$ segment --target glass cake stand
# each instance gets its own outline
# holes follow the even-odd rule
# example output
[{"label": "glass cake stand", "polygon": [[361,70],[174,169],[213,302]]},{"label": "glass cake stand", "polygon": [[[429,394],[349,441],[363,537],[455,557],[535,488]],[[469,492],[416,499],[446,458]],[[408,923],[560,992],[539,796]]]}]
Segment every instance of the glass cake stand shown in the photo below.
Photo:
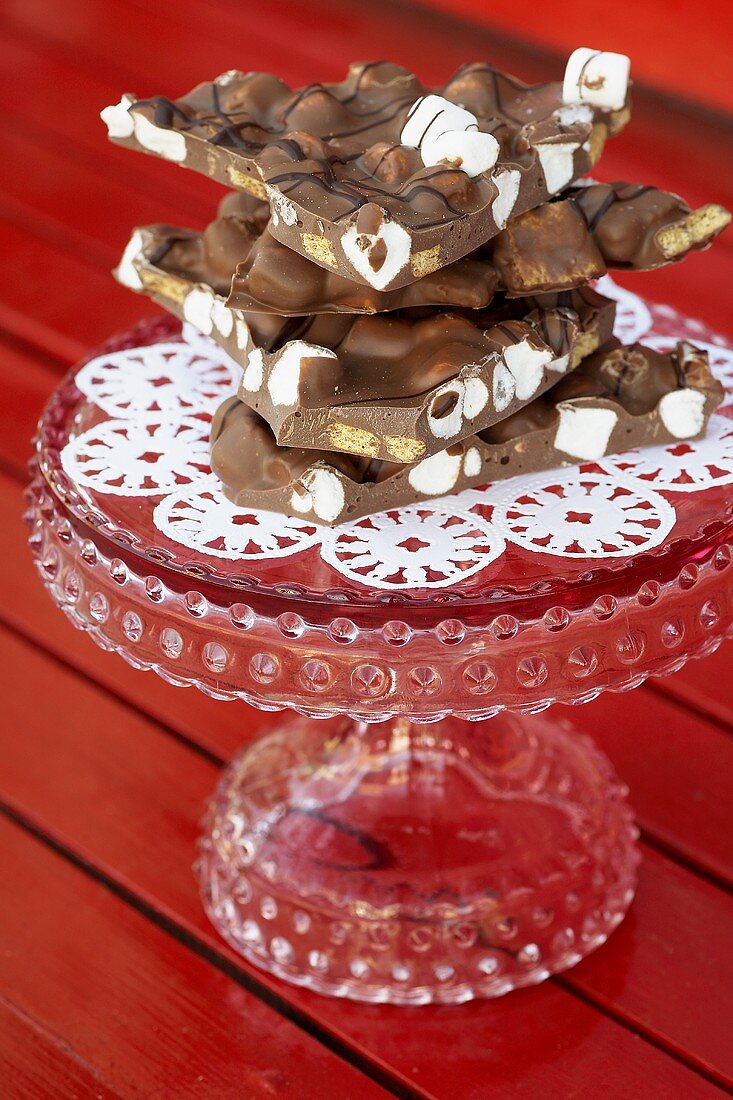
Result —
[{"label": "glass cake stand", "polygon": [[[165,318],[112,341],[56,389],[41,420],[28,509],[31,546],[43,583],[74,624],[140,669],[153,669],[167,681],[270,710],[290,709],[275,730],[237,756],[223,774],[205,820],[197,869],[206,911],[224,938],[253,964],[316,991],[375,1003],[456,1003],[529,985],[572,965],[604,941],[631,904],[639,855],[625,789],[602,754],[556,713],[540,715],[552,702],[583,703],[605,690],[626,690],[715,650],[733,623],[733,425],[724,409],[704,443],[643,452],[490,487],[326,531],[306,522],[236,508],[223,498],[206,462],[210,413],[235,384],[236,372],[209,343]],[[620,323],[648,318],[649,340],[663,347],[675,333],[696,335],[669,311],[651,311],[627,295]],[[733,358],[721,341],[706,336],[724,376]]]}]

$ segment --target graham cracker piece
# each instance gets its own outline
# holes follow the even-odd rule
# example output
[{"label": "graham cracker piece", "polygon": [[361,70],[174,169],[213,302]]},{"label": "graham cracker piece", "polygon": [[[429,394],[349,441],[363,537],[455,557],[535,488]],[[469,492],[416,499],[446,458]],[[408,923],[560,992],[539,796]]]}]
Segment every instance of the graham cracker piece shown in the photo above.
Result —
[{"label": "graham cracker piece", "polygon": [[301,236],[305,252],[318,263],[337,271],[337,261],[331,244],[325,236],[308,233],[303,233]]},{"label": "graham cracker piece", "polygon": [[595,165],[600,158],[609,133],[606,123],[598,122],[593,125],[589,139],[589,157],[592,165]]},{"label": "graham cracker piece", "polygon": [[441,267],[440,252],[440,246],[437,245],[432,248],[423,250],[414,254],[411,259],[411,267],[413,276],[417,279],[421,278],[436,271]]},{"label": "graham cracker piece", "polygon": [[379,449],[378,439],[373,433],[344,423],[332,423],[327,426],[326,436],[329,446],[334,449],[368,457],[375,457]]},{"label": "graham cracker piece", "polygon": [[586,331],[579,332],[570,357],[570,369],[576,368],[580,361],[589,355],[599,347],[599,337],[595,325],[593,328]]},{"label": "graham cracker piece", "polygon": [[413,463],[423,456],[426,449],[425,443],[419,440],[406,437],[385,435],[383,438],[385,446],[389,453],[399,461],[408,464]]},{"label": "graham cracker piece", "polygon": [[692,212],[680,221],[667,226],[657,232],[655,239],[665,258],[671,259],[708,240],[720,232],[731,222],[731,213],[718,204],[708,204]]},{"label": "graham cracker piece", "polygon": [[245,172],[239,170],[228,164],[226,169],[226,173],[233,186],[240,190],[246,191],[262,201],[267,201],[267,194],[264,183],[260,180]]},{"label": "graham cracker piece", "polygon": [[190,289],[188,282],[171,275],[149,270],[141,266],[138,270],[139,276],[145,290],[148,294],[157,295],[181,306]]}]

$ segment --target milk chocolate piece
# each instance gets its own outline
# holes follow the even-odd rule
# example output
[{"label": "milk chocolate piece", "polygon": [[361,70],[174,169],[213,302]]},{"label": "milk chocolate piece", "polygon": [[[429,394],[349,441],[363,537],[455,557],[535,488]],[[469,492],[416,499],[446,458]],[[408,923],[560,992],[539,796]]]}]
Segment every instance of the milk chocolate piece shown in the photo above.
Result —
[{"label": "milk chocolate piece", "polygon": [[338,274],[319,267],[278,243],[266,229],[238,265],[232,264],[233,277],[228,305],[247,310],[272,310],[286,314],[322,312],[380,312],[413,305],[446,305],[485,309],[497,288],[516,296],[575,288],[606,273],[607,267],[646,270],[682,259],[690,250],[704,248],[730,223],[730,214],[724,207],[711,203],[693,212],[681,197],[649,187],[619,181],[609,184],[578,184],[555,199],[511,220],[505,229],[470,255],[400,290],[381,292],[352,282]]},{"label": "milk chocolate piece", "polygon": [[160,226],[146,227],[162,241],[156,257],[160,267],[210,286],[223,296],[232,285],[226,305],[249,312],[274,312],[286,317],[323,312],[381,312],[415,306],[430,305],[485,309],[499,288],[514,296],[574,288],[605,273],[607,266],[638,270],[681,259],[690,247],[703,248],[731,219],[725,208],[710,205],[693,212],[679,197],[652,188],[620,183],[581,185],[511,221],[505,230],[472,254],[395,291],[377,291],[321,267],[281,244],[267,231],[268,205],[242,192],[229,193],[220,204],[219,215],[201,234]]},{"label": "milk chocolate piece", "polygon": [[624,348],[615,339],[588,358],[554,388],[511,417],[416,464],[406,466],[331,452],[279,447],[266,423],[251,409],[236,398],[230,398],[217,410],[212,427],[212,468],[221,479],[227,496],[238,505],[297,515],[329,526],[387,509],[419,502],[516,475],[533,473],[577,462],[593,461],[620,450],[702,437],[709,417],[723,398],[723,389],[709,371],[706,353],[685,342],[666,355],[637,344]]},{"label": "milk chocolate piece", "polygon": [[431,92],[406,70],[389,62],[353,63],[343,83],[310,85],[294,91],[272,74],[228,72],[173,101],[161,96],[141,100],[130,94],[102,112],[113,142],[171,160],[268,201],[272,214],[270,233],[291,249],[353,281],[386,291],[405,286],[469,253],[504,227],[508,219],[536,206],[586,173],[599,156],[606,138],[626,124],[628,109],[587,102],[565,102],[561,82],[527,86],[483,63],[464,64],[442,88]]},{"label": "milk chocolate piece", "polygon": [[707,204],[694,211],[677,195],[648,186],[617,181],[607,184],[579,185],[570,189],[567,194],[570,202],[580,211],[608,267],[648,270],[682,259],[688,252],[705,248],[731,221],[730,211],[717,204]]},{"label": "milk chocolate piece", "polygon": [[[218,217],[201,233],[157,225],[144,227],[161,241],[157,256],[160,267],[210,286],[225,297],[230,290],[227,305],[248,312],[276,313],[282,316],[298,316],[321,312],[372,313],[423,305],[453,306],[476,309],[488,306],[497,288],[497,277],[491,263],[477,252],[402,288],[391,291],[378,291],[323,268],[277,241],[267,228],[268,205],[242,193],[232,192],[220,204]],[[167,234],[170,246],[164,245]]]},{"label": "milk chocolate piece", "polygon": [[550,386],[611,334],[615,305],[590,290],[497,303],[490,311],[451,312],[432,309],[398,311],[384,315],[323,314],[294,318],[232,310],[208,285],[194,283],[155,265],[160,239],[143,229],[135,235],[116,273],[122,282],[143,290],[175,314],[211,337],[243,370],[239,396],[264,416],[282,445],[327,449],[404,462],[415,461],[514,412]]}]

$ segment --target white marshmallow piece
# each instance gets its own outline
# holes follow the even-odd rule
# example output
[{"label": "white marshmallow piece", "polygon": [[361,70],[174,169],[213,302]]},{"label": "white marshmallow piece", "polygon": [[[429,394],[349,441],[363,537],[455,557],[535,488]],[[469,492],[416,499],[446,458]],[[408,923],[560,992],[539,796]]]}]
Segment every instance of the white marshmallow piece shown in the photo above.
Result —
[{"label": "white marshmallow piece", "polygon": [[294,406],[298,403],[301,367],[301,360],[309,358],[328,358],[336,360],[338,356],[332,350],[295,339],[284,347],[270,373],[267,384],[268,391],[275,406]]},{"label": "white marshmallow piece", "polygon": [[678,439],[686,439],[696,436],[703,429],[705,398],[704,394],[690,389],[679,389],[665,395],[659,403],[659,414],[664,426],[671,435]]},{"label": "white marshmallow piece", "polygon": [[537,144],[536,147],[549,194],[555,194],[569,184],[574,176],[574,153],[579,147],[579,142],[563,142],[553,143],[548,142]]},{"label": "white marshmallow piece", "polygon": [[266,192],[270,203],[273,222],[277,227],[281,218],[287,226],[294,226],[297,222],[297,210],[293,203],[289,200],[279,191],[270,185],[266,185]]},{"label": "white marshmallow piece", "polygon": [[567,127],[579,123],[590,124],[593,120],[593,112],[591,107],[586,104],[569,104],[560,108],[554,112],[554,116],[560,124]]},{"label": "white marshmallow piece", "polygon": [[426,166],[434,166],[443,163],[451,164],[473,177],[485,172],[496,163],[499,153],[499,145],[493,135],[479,131],[477,117],[465,109],[440,96],[428,95],[417,100],[411,108],[400,136],[401,144],[418,149]]},{"label": "white marshmallow piece", "polygon": [[499,361],[495,368],[493,378],[493,400],[495,409],[499,412],[503,412],[508,407],[515,396],[516,388],[514,377],[506,366],[503,361]]},{"label": "white marshmallow piece", "polygon": [[618,420],[617,413],[610,409],[579,407],[569,403],[561,403],[557,406],[559,414],[559,422],[554,442],[554,448],[574,458],[586,461],[594,461],[606,454],[611,434]]},{"label": "white marshmallow piece", "polygon": [[446,163],[462,171],[472,178],[486,171],[496,163],[499,153],[499,142],[490,134],[473,129],[465,131],[449,130],[442,133],[428,143],[424,143],[421,152],[426,167]]},{"label": "white marshmallow piece", "polygon": [[223,298],[218,295],[213,302],[211,314],[213,324],[225,339],[231,334],[234,324],[234,317],[232,311],[227,307]]},{"label": "white marshmallow piece", "polygon": [[[354,223],[341,238],[343,252],[353,267],[374,289],[381,290],[387,288],[409,263],[411,252],[411,239],[406,230],[395,222],[387,219],[386,214],[384,219],[376,233],[359,233]],[[371,251],[379,242],[383,242],[386,250],[386,256],[377,271],[373,268],[370,258]]]},{"label": "white marshmallow piece", "polygon": [[627,55],[581,47],[573,52],[567,62],[564,78],[562,96],[565,104],[587,103],[597,107],[609,110],[620,110],[625,106],[630,72],[630,60]]},{"label": "white marshmallow piece", "polygon": [[137,114],[134,117],[134,130],[135,136],[140,145],[166,159],[174,162],[181,163],[186,159],[187,154],[184,136],[181,132],[156,126],[143,115]]},{"label": "white marshmallow piece", "polygon": [[239,350],[243,351],[250,347],[252,341],[250,331],[247,324],[241,316],[237,316],[235,320],[235,337],[237,346]]},{"label": "white marshmallow piece", "polygon": [[552,352],[548,349],[535,349],[527,340],[522,340],[517,344],[507,347],[503,354],[504,362],[514,379],[516,397],[523,401],[529,400],[536,392],[542,382],[545,368],[552,361]]},{"label": "white marshmallow piece", "polygon": [[[465,388],[461,381],[454,379],[438,389],[431,402],[428,414],[428,423],[433,436],[440,439],[448,439],[456,435],[461,428],[463,419]],[[455,402],[450,412],[441,416],[435,416],[432,411],[440,407],[444,398],[455,398]]]},{"label": "white marshmallow piece", "polygon": [[133,261],[141,257],[143,244],[142,237],[139,231],[135,230],[124,250],[118,265],[114,272],[116,279],[124,286],[137,291],[143,289],[143,283]]},{"label": "white marshmallow piece", "polygon": [[310,512],[312,508],[312,501],[310,495],[301,487],[296,487],[291,496],[290,505],[293,510],[303,514]]},{"label": "white marshmallow piece", "polygon": [[424,496],[434,496],[450,492],[454,487],[460,472],[462,460],[461,452],[452,456],[446,451],[442,451],[425,459],[411,468],[408,475],[408,481],[414,490]]},{"label": "white marshmallow piece", "polygon": [[126,138],[132,136],[135,124],[133,116],[129,112],[129,108],[135,101],[135,97],[124,93],[118,103],[104,108],[100,113],[100,118],[106,123],[109,138]]},{"label": "white marshmallow piece", "polygon": [[411,148],[422,149],[424,143],[449,130],[465,131],[471,128],[477,128],[478,120],[472,113],[440,96],[431,94],[415,101],[410,110],[400,136],[400,143]]},{"label": "white marshmallow piece", "polygon": [[487,386],[481,378],[475,377],[467,377],[465,380],[465,387],[463,413],[464,417],[468,420],[472,420],[481,413],[488,403],[489,397],[489,392]]},{"label": "white marshmallow piece", "polygon": [[214,305],[214,294],[208,287],[197,286],[187,293],[183,306],[184,319],[205,335],[210,335],[213,329],[212,312]]},{"label": "white marshmallow piece", "polygon": [[547,363],[547,370],[557,373],[565,373],[570,363],[570,355],[567,354],[556,359],[554,359]]},{"label": "white marshmallow piece", "polygon": [[343,512],[345,504],[345,495],[343,485],[338,474],[331,469],[315,468],[307,471],[302,477],[301,482],[312,502],[312,509],[316,516],[325,522],[334,522]]},{"label": "white marshmallow piece", "polygon": [[470,477],[476,477],[480,474],[481,468],[481,457],[477,447],[470,447],[465,455],[463,466],[465,476]]},{"label": "white marshmallow piece", "polygon": [[247,365],[243,373],[242,382],[244,388],[251,393],[256,393],[261,389],[264,378],[264,354],[261,349],[255,348],[250,353],[247,360]]},{"label": "white marshmallow piece", "polygon": [[520,184],[520,172],[515,169],[509,169],[495,174],[492,178],[500,194],[492,201],[492,215],[498,229],[504,229],[518,199]]}]

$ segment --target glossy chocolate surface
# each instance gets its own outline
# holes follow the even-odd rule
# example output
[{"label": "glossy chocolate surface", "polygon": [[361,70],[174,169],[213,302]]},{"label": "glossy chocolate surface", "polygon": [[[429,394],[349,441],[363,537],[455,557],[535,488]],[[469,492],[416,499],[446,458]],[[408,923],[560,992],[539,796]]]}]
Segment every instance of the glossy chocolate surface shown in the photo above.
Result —
[{"label": "glossy chocolate surface", "polygon": [[[109,135],[118,143],[171,160],[268,201],[272,212],[271,232],[281,243],[347,278],[383,290],[396,290],[469,253],[504,227],[508,218],[533,208],[587,172],[600,154],[605,138],[626,123],[627,109],[613,111],[588,104],[565,105],[560,81],[530,87],[484,63],[466,64],[441,89],[426,89],[413,74],[387,61],[353,64],[344,82],[292,89],[272,74],[231,72],[198,86],[180,99],[123,97]],[[424,163],[424,151],[402,142],[407,122],[421,99],[431,97],[477,123],[461,123],[457,149],[467,128],[496,140],[497,160],[475,176],[461,169],[462,156],[449,154],[439,163]]]}]

